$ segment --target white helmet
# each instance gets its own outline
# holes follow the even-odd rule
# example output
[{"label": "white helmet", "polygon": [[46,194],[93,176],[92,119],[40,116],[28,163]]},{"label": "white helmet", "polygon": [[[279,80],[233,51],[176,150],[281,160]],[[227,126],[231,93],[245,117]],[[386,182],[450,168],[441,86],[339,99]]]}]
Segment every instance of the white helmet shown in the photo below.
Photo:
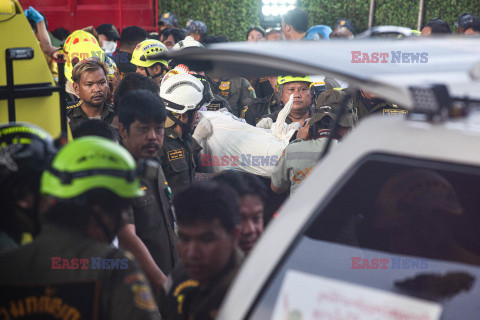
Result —
[{"label": "white helmet", "polygon": [[160,88],[160,96],[164,101],[166,109],[177,114],[182,114],[190,110],[199,110],[202,106],[210,104],[211,100],[205,87],[201,80],[197,79],[194,75],[180,73],[172,75],[162,81]]},{"label": "white helmet", "polygon": [[186,39],[180,41],[173,46],[171,50],[174,51],[178,51],[188,47],[204,47],[201,43],[193,39],[193,37],[189,36],[188,36],[184,38]]}]

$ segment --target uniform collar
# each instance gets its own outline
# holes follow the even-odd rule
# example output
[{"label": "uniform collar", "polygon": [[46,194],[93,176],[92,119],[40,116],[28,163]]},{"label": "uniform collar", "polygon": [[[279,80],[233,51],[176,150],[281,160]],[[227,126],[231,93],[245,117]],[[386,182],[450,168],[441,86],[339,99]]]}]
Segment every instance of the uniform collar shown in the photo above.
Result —
[{"label": "uniform collar", "polygon": [[[106,103],[104,103],[102,111],[100,115],[100,119],[103,120],[111,113],[114,113],[114,110],[112,106]],[[82,108],[83,102],[83,100],[82,99],[79,103],[77,108],[75,108],[74,112],[74,116],[80,116],[86,119],[88,119],[89,118]]]}]

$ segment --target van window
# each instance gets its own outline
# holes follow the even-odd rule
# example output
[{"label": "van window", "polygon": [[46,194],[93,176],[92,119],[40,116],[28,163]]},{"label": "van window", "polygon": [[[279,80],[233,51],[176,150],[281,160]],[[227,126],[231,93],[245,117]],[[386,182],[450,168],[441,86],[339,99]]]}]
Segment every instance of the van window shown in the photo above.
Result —
[{"label": "van window", "polygon": [[[398,299],[412,298],[423,303],[438,306],[441,312],[442,319],[477,319],[480,312],[480,283],[480,168],[377,154],[364,159],[333,193],[328,203],[322,203],[284,257],[249,313],[248,319],[270,319],[275,308],[296,308],[284,297],[280,296],[287,273],[298,272],[322,280],[332,280],[341,288],[345,284],[364,288],[365,292],[380,292],[397,295]],[[290,294],[297,297],[303,295],[301,290]],[[340,313],[331,319],[343,319]],[[310,297],[303,297],[304,302]]]}]

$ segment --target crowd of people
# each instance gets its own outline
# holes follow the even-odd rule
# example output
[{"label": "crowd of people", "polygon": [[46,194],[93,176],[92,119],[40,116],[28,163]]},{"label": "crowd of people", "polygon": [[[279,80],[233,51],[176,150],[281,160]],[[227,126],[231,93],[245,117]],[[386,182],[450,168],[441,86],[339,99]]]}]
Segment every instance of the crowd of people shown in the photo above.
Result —
[{"label": "crowd of people", "polygon": [[[365,117],[373,114],[404,115],[407,111],[364,90],[357,90],[354,96],[349,95],[337,80],[326,77],[323,82],[315,82],[308,76],[259,77],[250,79],[231,77],[214,78],[201,71],[193,72],[189,66],[166,60],[161,54],[169,50],[186,50],[228,40],[222,36],[207,36],[207,25],[201,21],[190,21],[182,30],[174,13],[165,13],[161,15],[159,33],[150,34],[138,26],[125,27],[120,34],[112,24],[105,24],[72,32],[57,30],[51,33],[60,39],[59,48],[52,42],[43,15],[30,7],[25,12],[57,81],[58,73],[55,62],[65,61],[68,121],[74,140],[59,149],[45,130],[29,124],[15,123],[0,125],[0,204],[2,208],[0,236],[0,285],[21,286],[61,284],[80,291],[79,281],[94,283],[82,303],[98,305],[99,318],[134,319],[214,319],[222,300],[244,257],[248,255],[285,198],[298,187],[315,167],[330,135],[335,146]],[[271,129],[285,107],[291,108],[285,119],[286,130],[295,129],[290,142],[281,155],[270,178],[260,177],[246,172],[228,171],[213,175],[204,172],[199,157],[208,124],[198,120],[200,111],[228,111],[238,120],[263,129]],[[250,28],[246,35],[246,41],[261,41],[353,39],[355,30],[351,21],[341,18],[333,28],[321,25],[310,29],[306,11],[294,8],[282,18],[282,27],[265,30],[258,26]],[[457,33],[480,34],[480,21],[469,13],[460,15]],[[432,20],[425,25],[422,36],[453,32],[443,20]],[[93,268],[92,260],[122,261],[127,267],[111,267]],[[337,120],[337,110],[347,103],[346,112]],[[84,258],[92,264],[80,269],[78,262]],[[54,258],[61,262],[61,268],[53,268]],[[334,121],[338,122],[335,132],[330,132]]]}]

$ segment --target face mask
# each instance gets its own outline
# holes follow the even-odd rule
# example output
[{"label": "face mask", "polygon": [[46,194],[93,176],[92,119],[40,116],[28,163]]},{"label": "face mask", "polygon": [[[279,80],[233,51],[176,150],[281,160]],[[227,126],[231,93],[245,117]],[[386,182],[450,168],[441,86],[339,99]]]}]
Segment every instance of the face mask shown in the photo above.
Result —
[{"label": "face mask", "polygon": [[104,50],[106,54],[112,54],[116,49],[117,45],[116,41],[103,41],[103,45],[102,49]]}]

